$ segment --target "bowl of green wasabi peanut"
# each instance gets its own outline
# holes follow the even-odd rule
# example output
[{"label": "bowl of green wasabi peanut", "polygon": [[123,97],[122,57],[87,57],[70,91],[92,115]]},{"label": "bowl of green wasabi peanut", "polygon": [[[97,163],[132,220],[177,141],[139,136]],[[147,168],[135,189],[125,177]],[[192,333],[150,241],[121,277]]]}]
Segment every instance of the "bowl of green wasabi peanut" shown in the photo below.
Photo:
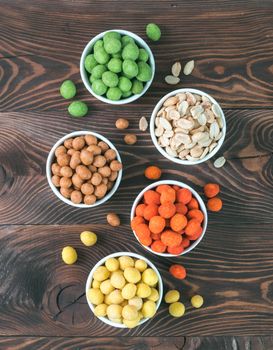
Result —
[{"label": "bowl of green wasabi peanut", "polygon": [[153,80],[155,72],[155,63],[153,54],[146,42],[137,35],[131,32],[124,30],[115,29],[100,33],[91,40],[85,47],[81,56],[80,65],[80,72],[82,80],[87,90],[95,97],[101,101],[110,104],[118,105],[125,104],[135,101],[147,91]]}]

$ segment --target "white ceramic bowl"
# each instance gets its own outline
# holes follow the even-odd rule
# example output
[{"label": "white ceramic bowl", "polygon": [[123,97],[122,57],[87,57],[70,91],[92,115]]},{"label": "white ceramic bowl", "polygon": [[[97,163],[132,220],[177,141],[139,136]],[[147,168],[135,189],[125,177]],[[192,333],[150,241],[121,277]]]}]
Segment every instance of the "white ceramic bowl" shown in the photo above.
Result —
[{"label": "white ceramic bowl", "polygon": [[[162,97],[155,107],[152,113],[150,120],[150,132],[152,140],[155,146],[160,153],[166,158],[176,163],[184,165],[193,165],[202,163],[213,157],[217,153],[221,147],[224,141],[226,133],[226,122],[225,118],[224,113],[218,102],[212,97],[208,94],[200,90],[189,88],[178,89],[173,91]],[[222,134],[223,133],[222,137],[218,141],[218,143],[216,147],[202,159],[197,161],[183,160],[182,159],[170,156],[158,143],[157,138],[155,135],[155,119],[158,112],[161,108],[163,104],[166,99],[179,93],[183,93],[184,92],[188,92],[192,93],[206,96],[211,102],[217,105],[221,113],[221,117],[223,122]]]},{"label": "white ceramic bowl", "polygon": [[113,187],[102,199],[98,200],[92,205],[87,205],[83,203],[77,204],[74,203],[70,200],[62,196],[60,192],[54,185],[51,180],[52,174],[51,170],[51,166],[55,157],[55,151],[57,147],[63,144],[66,139],[73,138],[78,136],[87,135],[87,134],[96,136],[99,140],[103,141],[108,144],[110,148],[115,150],[117,155],[117,160],[121,162],[121,158],[116,148],[108,139],[101,135],[97,133],[88,131],[77,131],[66,135],[56,142],[49,153],[47,160],[46,167],[46,174],[48,182],[52,190],[57,197],[65,203],[75,207],[82,208],[90,208],[95,207],[104,203],[111,198],[118,188],[121,181],[122,175],[122,169],[119,171],[118,176]]},{"label": "white ceramic bowl", "polygon": [[[89,274],[87,279],[86,286],[86,297],[87,295],[88,289],[91,288],[91,283],[93,279],[93,275],[96,269],[100,266],[104,264],[106,260],[113,257],[128,256],[133,257],[131,258],[141,259],[143,260],[147,263],[148,267],[152,268],[156,273],[158,277],[158,284],[159,298],[157,302],[156,303],[156,309],[157,311],[161,303],[163,294],[163,284],[161,276],[159,272],[153,263],[152,263],[146,258],[145,257],[135,253],[127,252],[118,252],[109,255],[100,260],[92,269]],[[114,327],[121,328],[129,328],[122,324],[114,323],[106,317],[98,317],[100,320],[109,325]],[[94,313],[94,307],[92,303],[87,299],[87,302],[89,306],[93,313]],[[148,318],[144,318],[139,322],[139,326],[140,325],[144,323],[150,319]]]},{"label": "white ceramic bowl", "polygon": [[[129,31],[117,29],[112,29],[114,30],[109,30],[101,33],[97,35],[92,39],[90,41],[85,47],[81,56],[80,65],[80,72],[82,80],[87,90],[95,97],[101,101],[109,104],[116,105],[127,104],[132,102],[143,96],[150,86],[153,80],[155,72],[155,64],[154,57],[151,50],[145,41],[137,35]],[[123,35],[127,35],[131,37],[136,41],[139,46],[143,48],[148,52],[149,56],[149,63],[151,67],[152,71],[152,78],[148,81],[144,87],[143,91],[139,94],[133,95],[127,98],[116,101],[109,100],[105,97],[95,94],[93,90],[89,81],[88,74],[85,69],[84,63],[86,56],[90,53],[95,42],[103,37],[105,33],[113,31],[117,32]]]},{"label": "white ceramic bowl", "polygon": [[172,185],[176,185],[180,187],[189,189],[197,200],[199,204],[200,209],[204,215],[204,220],[202,224],[203,231],[200,237],[196,240],[180,254],[176,255],[167,253],[159,253],[154,251],[149,247],[143,245],[139,240],[134,230],[133,231],[135,237],[142,246],[144,248],[150,252],[159,256],[166,257],[175,257],[186,254],[192,250],[200,243],[204,236],[206,231],[208,220],[207,210],[205,205],[202,199],[199,195],[193,188],[186,184],[182,182],[173,180],[162,180],[153,183],[144,188],[138,195],[135,200],[131,209],[131,213],[130,217],[131,221],[135,216],[135,211],[137,206],[143,198],[144,193],[148,190],[153,189],[158,186],[163,184]]}]

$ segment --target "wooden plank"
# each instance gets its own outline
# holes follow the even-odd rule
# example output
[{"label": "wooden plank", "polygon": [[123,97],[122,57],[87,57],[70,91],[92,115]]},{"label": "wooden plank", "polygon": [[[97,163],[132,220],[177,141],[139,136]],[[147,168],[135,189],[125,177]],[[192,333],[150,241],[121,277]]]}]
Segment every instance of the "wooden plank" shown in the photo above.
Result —
[{"label": "wooden plank", "polygon": [[138,350],[140,349],[151,350],[155,349],[160,350],[230,350],[242,349],[263,350],[272,350],[273,337],[194,337],[189,338],[179,337],[171,337],[167,338],[157,337],[151,337],[141,338],[137,337],[123,338],[96,338],[94,339],[82,337],[65,338],[55,337],[0,337],[0,345],[3,349],[16,350],[64,350],[62,349],[71,350],[87,349],[106,350]]},{"label": "wooden plank", "polygon": [[[225,335],[260,336],[272,333],[273,327],[272,285],[273,277],[273,263],[272,259],[273,249],[272,224],[254,224],[248,227],[244,224],[211,224],[203,240],[190,254],[174,259],[162,259],[148,253],[139,246],[128,226],[122,226],[118,229],[103,225],[90,225],[70,225],[0,226],[0,246],[5,248],[1,250],[0,261],[1,270],[0,279],[0,335],[5,336],[9,335],[50,336],[85,336],[89,337],[110,336],[181,336],[208,336]],[[85,281],[93,265],[104,256],[116,251],[131,251],[144,255],[158,267],[163,279],[165,292],[169,289],[177,288],[181,293],[181,299],[186,307],[186,314],[180,319],[170,318],[167,305],[163,302],[155,318],[141,326],[131,330],[121,330],[106,325],[94,317],[86,304],[85,295]],[[79,261],[73,266],[64,265],[60,257],[61,248],[66,245],[72,245],[78,250]],[[98,244],[93,247],[84,247],[80,241],[79,233],[88,228],[98,234]],[[187,278],[182,281],[174,279],[168,272],[169,266],[175,262],[183,264],[187,270]],[[204,296],[205,303],[201,309],[193,309],[190,305],[190,297],[197,292]]]},{"label": "wooden plank", "polygon": [[[166,160],[153,146],[149,133],[140,132],[138,128],[139,117],[143,114],[148,116],[151,110],[143,108],[142,114],[136,112],[132,113],[125,107],[121,115],[129,120],[131,125],[127,132],[137,133],[139,141],[135,146],[124,145],[123,138],[125,132],[116,130],[113,123],[121,114],[119,109],[110,108],[106,111],[91,111],[90,116],[78,121],[68,117],[63,113],[20,112],[12,113],[2,113],[0,119],[0,182],[1,186],[0,199],[0,224],[50,224],[105,223],[105,216],[110,211],[115,211],[121,214],[123,223],[128,224],[131,205],[134,199],[143,187],[150,183],[142,175],[147,164],[157,164],[164,170],[163,179],[177,179],[185,182],[192,186],[201,194],[203,184],[217,181],[222,187],[221,197],[224,202],[224,210],[219,214],[210,214],[210,220],[225,223],[252,223],[254,217],[256,222],[273,222],[272,211],[273,199],[271,193],[272,185],[273,163],[272,153],[273,146],[270,132],[273,119],[272,111],[248,110],[225,110],[228,124],[227,136],[223,146],[217,157],[223,154],[228,159],[224,168],[216,169],[211,161],[193,167],[179,166]],[[47,183],[45,176],[45,166],[47,154],[54,143],[66,133],[83,129],[97,131],[110,139],[120,151],[125,170],[120,188],[109,202],[92,210],[83,210],[66,205],[56,198]]]},{"label": "wooden plank", "polygon": [[[164,82],[164,76],[169,74],[171,63],[179,59],[184,63],[191,59],[195,59],[196,67],[192,75],[187,77],[183,76],[181,83],[176,87],[196,87],[211,93],[226,108],[272,107],[273,100],[272,87],[273,76],[272,61],[273,48],[272,37],[273,5],[272,1],[234,1],[231,6],[230,1],[165,1],[141,0],[136,2],[120,1],[105,1],[49,2],[38,1],[32,2],[2,0],[0,20],[0,58],[1,85],[0,94],[2,111],[15,111],[20,109],[43,110],[63,110],[67,104],[59,95],[59,86],[62,80],[69,78],[74,79],[80,87],[79,97],[90,100],[95,109],[103,106],[90,96],[80,83],[79,68],[80,55],[86,43],[95,35],[107,29],[120,28],[132,31],[145,38],[145,26],[149,20],[156,22],[162,27],[163,36],[159,43],[150,43],[156,59],[156,77],[150,90],[141,100],[141,106],[151,107],[162,96],[173,89]],[[140,103],[130,105],[132,113],[135,109],[141,110]],[[153,17],[148,20],[147,13],[152,13]]]}]

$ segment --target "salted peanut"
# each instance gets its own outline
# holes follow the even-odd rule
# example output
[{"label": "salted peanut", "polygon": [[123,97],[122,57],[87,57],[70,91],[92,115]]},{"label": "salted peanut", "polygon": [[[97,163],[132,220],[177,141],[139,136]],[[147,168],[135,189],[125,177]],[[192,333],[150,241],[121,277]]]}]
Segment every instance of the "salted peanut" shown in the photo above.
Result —
[{"label": "salted peanut", "polygon": [[89,152],[87,149],[83,149],[82,151],[81,149],[80,158],[81,162],[85,165],[91,165],[93,161],[93,153]]},{"label": "salted peanut", "polygon": [[73,174],[72,178],[72,182],[75,187],[75,188],[80,189],[82,185],[84,180],[77,174],[75,174],[77,173]]},{"label": "salted peanut", "polygon": [[60,187],[64,188],[68,188],[71,187],[72,183],[71,179],[66,177],[62,177],[61,179],[60,177]]},{"label": "salted peanut", "polygon": [[97,167],[95,167],[95,166],[91,164],[91,165],[88,166],[88,169],[93,173],[97,172]]},{"label": "salted peanut", "polygon": [[124,137],[124,142],[129,145],[132,145],[136,143],[137,141],[137,136],[134,134],[126,134]]},{"label": "salted peanut", "polygon": [[178,77],[180,75],[181,69],[181,63],[178,61],[176,62],[172,65],[171,70],[173,76]]},{"label": "salted peanut", "polygon": [[85,145],[85,141],[84,137],[80,136],[81,137],[76,137],[74,140],[73,138],[72,145],[75,150],[81,150]]},{"label": "salted peanut", "polygon": [[96,155],[100,155],[102,153],[102,149],[97,145],[93,144],[94,145],[91,145],[87,147],[87,151],[91,152],[92,154],[96,156]]},{"label": "salted peanut", "polygon": [[107,221],[109,224],[110,225],[115,227],[120,225],[120,219],[118,215],[114,213],[111,213],[107,214]]},{"label": "salted peanut", "polygon": [[70,148],[69,150],[68,148],[67,155],[68,153],[71,157],[74,153],[79,152],[75,150],[76,149]]},{"label": "salted peanut", "polygon": [[66,147],[62,145],[62,146],[57,147],[55,151],[55,156],[58,157],[59,155],[67,153],[67,151]]},{"label": "salted peanut", "polygon": [[93,165],[99,168],[102,167],[106,164],[106,159],[105,157],[101,155],[98,155],[94,157]]},{"label": "salted peanut", "polygon": [[190,60],[192,61],[187,62],[184,67],[183,72],[186,76],[187,75],[191,74],[194,68],[194,60]]},{"label": "salted peanut", "polygon": [[97,140],[96,136],[92,135],[85,135],[84,138],[87,145],[95,145],[97,144]]},{"label": "salted peanut", "polygon": [[166,100],[164,101],[163,106],[168,107],[168,106],[172,106],[176,105],[179,101],[179,100],[177,96],[174,96],[170,97]]},{"label": "salted peanut", "polygon": [[84,198],[84,204],[89,205],[91,205],[95,203],[97,199],[95,195],[91,194],[92,195],[85,195]]},{"label": "salted peanut", "polygon": [[143,132],[147,130],[148,126],[148,124],[147,119],[143,116],[142,116],[139,121],[139,127],[140,131],[144,131]]},{"label": "salted peanut", "polygon": [[68,166],[71,158],[72,157],[65,153],[62,154],[60,154],[57,158],[57,163],[61,166]]},{"label": "salted peanut", "polygon": [[108,166],[104,166],[100,168],[99,167],[98,171],[102,176],[103,177],[109,177],[111,174],[111,168]]},{"label": "salted peanut", "polygon": [[106,185],[107,185],[108,181],[108,179],[109,178],[106,177],[102,178],[102,183]]},{"label": "salted peanut", "polygon": [[71,196],[70,197],[72,202],[76,204],[78,204],[82,202],[82,193],[80,191],[76,190],[75,190],[71,192]]},{"label": "salted peanut", "polygon": [[109,145],[105,142],[104,141],[100,141],[98,144],[98,145],[102,150],[103,154],[104,153],[109,149]]},{"label": "salted peanut", "polygon": [[123,118],[118,118],[120,119],[117,119],[115,124],[116,128],[120,129],[124,129],[128,128],[129,124],[129,121],[127,119]]},{"label": "salted peanut", "polygon": [[165,79],[164,77],[166,83],[171,85],[175,85],[179,83],[180,82],[180,78],[178,77],[176,77],[172,75],[167,75],[166,77],[165,75]]},{"label": "salted peanut", "polygon": [[59,187],[60,187],[60,177],[57,175],[53,175],[51,179],[52,182],[54,186]]},{"label": "salted peanut", "polygon": [[107,185],[107,189],[108,191],[111,190],[114,184],[114,182],[110,181],[108,181]]},{"label": "salted peanut", "polygon": [[78,165],[76,168],[76,173],[84,180],[88,180],[90,179],[92,175],[90,171],[86,166],[82,165]]},{"label": "salted peanut", "polygon": [[81,188],[81,192],[86,195],[90,195],[93,194],[94,190],[94,186],[92,184],[88,183],[83,183],[85,184],[82,184]]},{"label": "salted peanut", "polygon": [[68,138],[70,139],[66,139],[64,142],[64,146],[68,149],[72,149],[73,145],[72,147],[73,139],[74,138]]},{"label": "salted peanut", "polygon": [[93,177],[90,179],[91,184],[95,185],[93,186],[98,186],[102,181],[102,177],[99,173],[95,173],[91,176]]},{"label": "salted peanut", "polygon": [[72,169],[68,166],[63,166],[65,167],[61,167],[60,172],[61,176],[65,177],[69,177],[68,178],[72,176],[73,174],[73,173]]},{"label": "salted peanut", "polygon": [[72,188],[67,188],[61,187],[60,190],[60,194],[61,192],[62,196],[66,198],[70,198],[71,194],[73,190]]},{"label": "salted peanut", "polygon": [[71,157],[70,164],[69,164],[72,169],[76,169],[77,166],[81,164],[80,156],[80,152],[78,151],[76,151]]},{"label": "salted peanut", "polygon": [[59,164],[55,163],[53,163],[51,167],[51,170],[54,176],[55,175],[61,176],[61,175],[60,171],[61,167]]},{"label": "salted peanut", "polygon": [[118,175],[118,172],[116,171],[111,171],[111,175],[109,177],[109,181],[115,181]]},{"label": "salted peanut", "polygon": [[122,163],[117,160],[114,160],[110,163],[110,167],[112,171],[118,171],[122,169]]},{"label": "salted peanut", "polygon": [[100,198],[104,197],[107,191],[107,186],[104,184],[103,183],[99,184],[99,185],[95,187],[95,189],[94,193],[96,197],[100,199]]},{"label": "salted peanut", "polygon": [[112,149],[109,149],[105,152],[104,157],[106,158],[107,162],[111,161],[115,159],[116,159],[117,153],[116,155],[116,151]]}]

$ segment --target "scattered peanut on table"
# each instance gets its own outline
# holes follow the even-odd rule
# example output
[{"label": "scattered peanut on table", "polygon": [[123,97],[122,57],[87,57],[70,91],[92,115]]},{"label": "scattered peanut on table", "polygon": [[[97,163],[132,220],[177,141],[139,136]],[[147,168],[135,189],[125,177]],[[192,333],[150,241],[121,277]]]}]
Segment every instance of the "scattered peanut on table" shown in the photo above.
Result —
[{"label": "scattered peanut on table", "polygon": [[124,142],[129,145],[134,145],[137,141],[137,136],[134,134],[126,134],[124,137]]}]

